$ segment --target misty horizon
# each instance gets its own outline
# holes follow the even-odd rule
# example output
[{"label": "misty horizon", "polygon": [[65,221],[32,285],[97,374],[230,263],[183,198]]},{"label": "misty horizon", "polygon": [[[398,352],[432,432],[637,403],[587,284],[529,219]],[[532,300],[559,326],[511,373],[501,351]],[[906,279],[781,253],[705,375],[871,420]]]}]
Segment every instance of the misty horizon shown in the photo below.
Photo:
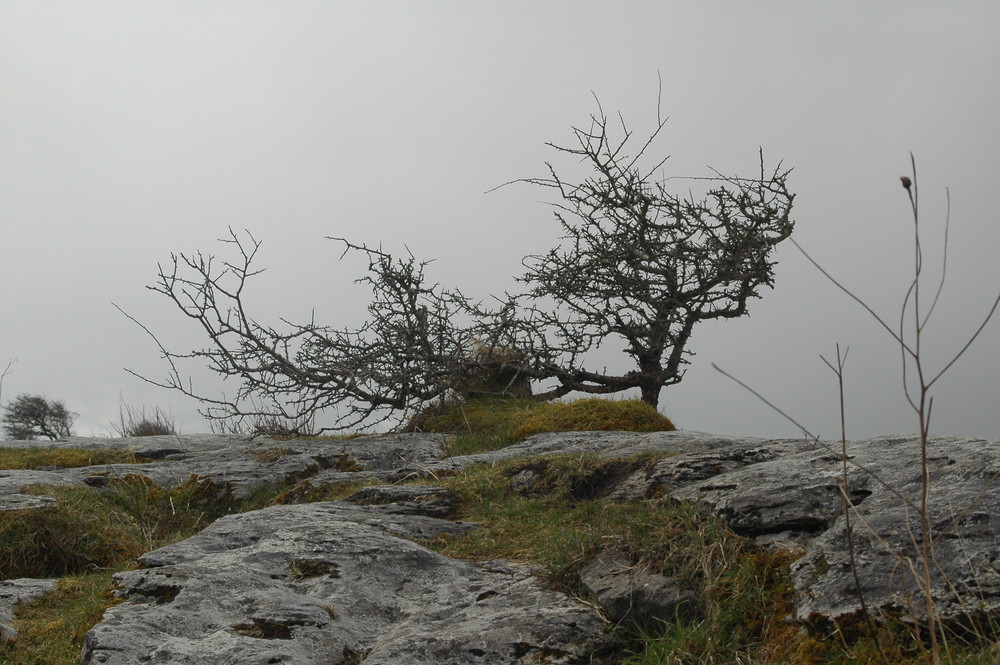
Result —
[{"label": "misty horizon", "polygon": [[[937,287],[949,200],[948,276],[928,332],[926,359],[936,373],[978,328],[1000,289],[994,258],[1000,239],[991,196],[997,175],[1000,46],[992,34],[1000,7],[989,3],[896,2],[815,7],[774,1],[754,5],[636,2],[631,13],[599,3],[469,5],[450,1],[363,5],[245,2],[180,2],[157,5],[9,2],[0,7],[0,276],[6,308],[0,323],[0,368],[17,359],[2,385],[3,403],[20,394],[41,394],[77,412],[76,435],[104,435],[118,419],[119,403],[171,413],[183,434],[210,431],[193,401],[138,380],[124,368],[158,380],[167,373],[155,344],[115,304],[155,331],[172,350],[200,348],[209,341],[149,286],[173,253],[231,255],[218,241],[230,229],[250,231],[262,244],[250,304],[261,323],[315,319],[333,327],[355,327],[365,318],[364,261],[341,255],[330,235],[430,261],[428,279],[484,300],[514,288],[522,257],[554,248],[560,232],[544,192],[503,182],[546,175],[547,142],[565,143],[595,110],[594,98],[641,136],[655,126],[658,109],[669,118],[660,142],[667,178],[755,174],[760,158],[792,168],[794,240],[894,328],[913,272],[912,216],[900,176],[910,176],[910,154],[917,162],[927,295]],[[845,373],[848,439],[916,431],[916,421],[901,389],[899,349],[877,322],[785,242],[777,248],[774,288],[752,303],[747,318],[696,325],[689,348],[695,353],[683,382],[664,389],[658,409],[684,430],[789,439],[797,428],[712,367],[712,362],[741,379],[825,440],[840,437],[835,376],[821,360],[850,347]],[[1000,324],[994,320],[936,387],[931,433],[999,439]],[[627,371],[630,360],[614,347],[596,355],[594,364]],[[203,369],[191,373],[202,393],[223,389]]]}]

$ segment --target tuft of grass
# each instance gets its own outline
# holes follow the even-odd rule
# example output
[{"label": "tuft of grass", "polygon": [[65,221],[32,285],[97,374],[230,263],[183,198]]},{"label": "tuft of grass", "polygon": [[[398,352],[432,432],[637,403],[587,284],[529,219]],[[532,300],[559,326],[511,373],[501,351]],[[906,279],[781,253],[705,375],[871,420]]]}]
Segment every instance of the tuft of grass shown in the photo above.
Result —
[{"label": "tuft of grass", "polygon": [[450,457],[468,455],[502,449],[516,443],[518,439],[505,431],[495,432],[459,432],[446,439],[443,445],[445,450],[445,456]]},{"label": "tuft of grass", "polygon": [[311,503],[325,501],[335,501],[344,499],[364,487],[380,484],[380,480],[373,478],[362,479],[315,485],[307,479],[296,483],[272,496],[266,505],[286,505]]},{"label": "tuft of grass", "polygon": [[100,448],[93,449],[63,448],[31,447],[27,448],[0,448],[0,469],[17,470],[28,470],[48,467],[67,468],[74,468],[97,465],[114,464],[128,464],[143,463],[155,461],[138,455],[129,450]]},{"label": "tuft of grass", "polygon": [[110,571],[68,576],[60,580],[54,592],[20,605],[14,623],[18,636],[13,642],[0,640],[0,662],[11,665],[75,665],[79,663],[85,635],[101,618],[105,610],[118,602],[111,594],[112,580]]},{"label": "tuft of grass", "polygon": [[151,414],[147,414],[146,407],[136,408],[125,404],[123,400],[120,400],[119,415],[119,424],[112,424],[112,435],[122,437],[140,437],[162,435],[176,435],[177,433],[174,419],[172,415],[162,410],[158,407],[154,408]]},{"label": "tuft of grass", "polygon": [[406,426],[403,431],[418,431],[454,434],[454,438],[448,444],[448,456],[468,454],[503,448],[537,433],[563,431],[671,431],[676,429],[672,422],[649,405],[639,400],[620,400],[584,399],[571,402],[541,402],[525,399],[486,399],[450,403],[435,406],[416,416]]},{"label": "tuft of grass", "polygon": [[142,553],[193,535],[222,515],[260,507],[272,501],[281,488],[264,487],[244,501],[235,500],[228,485],[214,482],[208,478],[193,476],[175,489],[164,489],[142,475],[131,475],[109,480],[106,492],[96,492],[90,487],[37,487],[33,491],[55,497],[55,505],[39,509],[0,512],[0,579],[27,577],[45,578],[127,567]]},{"label": "tuft of grass", "polygon": [[521,438],[544,432],[579,431],[634,431],[647,432],[676,430],[674,424],[650,405],[640,400],[626,400],[583,399],[566,403],[546,403],[539,409],[532,410],[513,432],[516,437]]},{"label": "tuft of grass", "polygon": [[531,411],[543,407],[542,403],[526,399],[480,399],[451,402],[435,405],[413,417],[402,430],[452,434],[471,433],[512,434],[512,429],[519,419]]},{"label": "tuft of grass", "polygon": [[137,557],[144,552],[145,541],[135,520],[112,504],[105,495],[100,495],[87,488],[48,488],[45,493],[58,497],[56,505],[40,509],[0,512],[0,580],[24,577],[48,578],[118,566]]},{"label": "tuft of grass", "polygon": [[282,457],[292,453],[292,449],[286,446],[272,447],[259,448],[250,453],[250,457],[254,460],[261,463],[270,463],[276,461]]}]

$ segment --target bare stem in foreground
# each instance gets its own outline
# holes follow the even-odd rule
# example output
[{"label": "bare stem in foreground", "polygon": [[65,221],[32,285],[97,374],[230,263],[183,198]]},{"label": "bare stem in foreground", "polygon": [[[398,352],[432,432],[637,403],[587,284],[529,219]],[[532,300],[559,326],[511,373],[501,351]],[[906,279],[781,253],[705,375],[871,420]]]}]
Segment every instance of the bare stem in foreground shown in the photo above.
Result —
[{"label": "bare stem in foreground", "polygon": [[[835,278],[812,258],[796,241],[791,241],[808,260],[839,289],[864,308],[896,342],[902,357],[901,375],[904,394],[919,423],[921,485],[919,495],[915,500],[902,496],[898,490],[892,489],[919,516],[920,532],[915,537],[919,558],[915,562],[901,553],[894,553],[906,562],[923,594],[931,662],[937,665],[941,662],[943,632],[939,624],[933,596],[934,545],[935,539],[930,502],[932,490],[928,456],[928,442],[933,403],[932,387],[966,352],[992,318],[1000,304],[1000,292],[996,296],[982,321],[953,355],[936,371],[927,370],[924,349],[925,329],[939,303],[947,271],[948,231],[950,227],[950,194],[945,226],[941,277],[928,308],[923,308],[922,293],[924,264],[915,160],[911,153],[911,176],[901,176],[901,183],[908,196],[913,224],[913,277],[907,289],[900,310],[898,327],[894,328],[859,297]],[[846,431],[843,406],[843,363],[838,346],[837,364],[822,359],[837,375],[841,393],[841,431],[844,480],[849,461],[846,452]],[[736,381],[806,433],[805,428],[743,383]],[[853,544],[848,531],[848,543],[853,561]]]}]

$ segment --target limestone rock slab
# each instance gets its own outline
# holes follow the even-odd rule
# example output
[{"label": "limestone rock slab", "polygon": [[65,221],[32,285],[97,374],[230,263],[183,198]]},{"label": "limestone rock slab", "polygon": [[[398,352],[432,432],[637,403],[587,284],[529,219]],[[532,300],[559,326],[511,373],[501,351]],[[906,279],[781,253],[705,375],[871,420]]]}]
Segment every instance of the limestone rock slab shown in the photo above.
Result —
[{"label": "limestone rock slab", "polygon": [[461,529],[463,525],[428,517],[385,514],[363,506],[326,502],[273,508],[225,517],[190,539],[145,555],[141,561],[150,568],[115,575],[124,603],[109,609],[100,623],[87,634],[82,662],[115,665],[146,663],[232,664],[241,663],[356,663],[433,664],[576,663],[603,634],[602,622],[592,610],[564,595],[542,589],[526,568],[499,563],[483,564],[449,559],[397,534],[412,538]]},{"label": "limestone rock slab", "polygon": [[[981,613],[1000,616],[1000,442],[951,437],[934,437],[927,446],[931,490],[929,508],[934,544],[932,568],[932,595],[938,616],[948,622],[965,622]],[[909,566],[922,571],[919,519],[915,508],[920,505],[921,482],[920,445],[916,436],[889,436],[850,444],[849,454],[857,467],[852,471],[865,479],[861,492],[851,483],[857,507],[853,514],[851,530],[861,590],[869,607],[882,614],[903,611],[922,621],[925,617],[923,595]],[[793,567],[799,618],[834,617],[852,613],[860,608],[850,560],[845,517],[839,513],[827,529],[811,540],[805,554]],[[829,461],[833,475],[839,463]]]},{"label": "limestone rock slab", "polygon": [[82,481],[69,477],[57,472],[33,470],[0,470],[0,512],[6,511],[41,508],[53,503],[54,499],[47,496],[25,493],[26,488],[36,485],[64,486],[71,485],[83,485]]},{"label": "limestone rock slab", "polygon": [[[680,431],[660,433],[595,432],[542,434],[500,451],[441,461],[435,472],[460,469],[470,464],[560,454],[595,454],[611,458],[652,452],[666,456],[623,479],[607,498],[620,500],[679,499],[703,503],[724,519],[734,531],[767,546],[801,548],[805,554],[792,569],[797,592],[797,616],[804,621],[848,615],[861,609],[849,555],[843,510],[845,493],[853,504],[852,536],[862,592],[868,607],[881,615],[912,611],[918,621],[923,615],[923,600],[909,567],[919,568],[919,522],[914,507],[919,504],[921,473],[919,436],[898,435],[848,442],[848,470],[844,478],[840,445],[790,439],[771,440]],[[962,622],[972,614],[1000,614],[1000,441],[940,436],[929,441],[928,462],[931,479],[930,515],[932,519],[936,564],[932,591],[940,619]]]},{"label": "limestone rock slab", "polygon": [[637,568],[622,557],[610,554],[601,554],[582,569],[580,576],[582,584],[592,592],[613,621],[619,622],[629,619],[649,628],[655,628],[663,623],[672,623],[682,617],[692,617],[697,611],[699,603],[697,595],[691,589],[683,589],[672,579]]},{"label": "limestone rock slab", "polygon": [[388,478],[401,469],[435,463],[443,453],[444,436],[433,434],[398,434],[376,435],[340,440],[278,441],[264,437],[211,434],[121,438],[99,437],[76,437],[59,441],[0,441],[2,447],[105,448],[129,450],[143,456],[162,461],[133,464],[110,464],[44,471],[0,471],[0,510],[42,507],[51,501],[46,498],[18,494],[23,487],[33,484],[64,485],[100,485],[100,477],[121,477],[132,474],[144,475],[159,485],[170,488],[180,485],[194,475],[221,484],[228,484],[236,498],[244,497],[258,486],[309,477],[319,483],[363,477]]}]

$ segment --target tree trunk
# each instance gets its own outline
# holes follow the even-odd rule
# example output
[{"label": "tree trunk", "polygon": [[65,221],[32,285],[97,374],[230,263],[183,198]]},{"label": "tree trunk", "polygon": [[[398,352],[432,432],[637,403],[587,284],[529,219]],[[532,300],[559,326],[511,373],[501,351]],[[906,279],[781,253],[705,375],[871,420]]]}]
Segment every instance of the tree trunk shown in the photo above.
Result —
[{"label": "tree trunk", "polygon": [[659,396],[662,389],[662,385],[658,383],[650,385],[645,385],[641,386],[641,399],[655,408],[658,407]]}]

